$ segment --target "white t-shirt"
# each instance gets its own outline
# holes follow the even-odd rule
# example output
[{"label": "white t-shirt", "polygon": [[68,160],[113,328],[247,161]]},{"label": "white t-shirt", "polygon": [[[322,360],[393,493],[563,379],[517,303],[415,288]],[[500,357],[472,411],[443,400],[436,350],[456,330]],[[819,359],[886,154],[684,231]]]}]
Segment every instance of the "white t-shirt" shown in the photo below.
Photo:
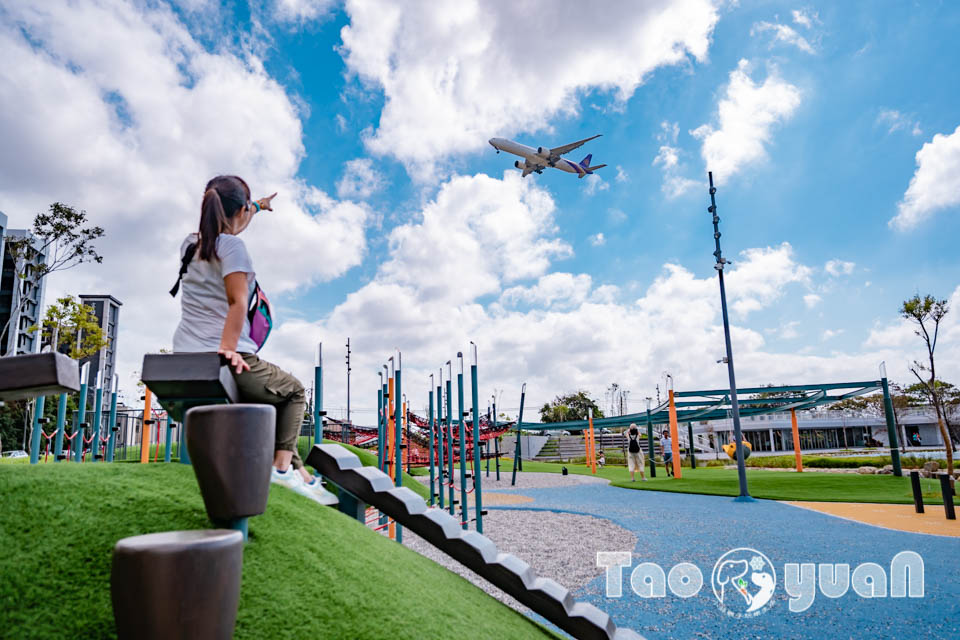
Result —
[{"label": "white t-shirt", "polygon": [[[251,259],[242,240],[236,236],[221,233],[218,237],[216,250],[219,260],[201,261],[198,247],[181,282],[181,320],[173,337],[173,351],[178,352],[215,352],[219,349],[228,310],[228,304],[223,277],[236,272],[246,272],[248,284],[248,299],[254,288],[255,274]],[[245,313],[243,327],[236,350],[242,353],[256,353],[258,347],[250,338],[250,325]],[[180,248],[181,259],[188,245],[198,241],[198,235],[194,233],[187,236]]]},{"label": "white t-shirt", "polygon": [[670,437],[662,437],[661,440],[664,455],[672,455],[672,441]]}]

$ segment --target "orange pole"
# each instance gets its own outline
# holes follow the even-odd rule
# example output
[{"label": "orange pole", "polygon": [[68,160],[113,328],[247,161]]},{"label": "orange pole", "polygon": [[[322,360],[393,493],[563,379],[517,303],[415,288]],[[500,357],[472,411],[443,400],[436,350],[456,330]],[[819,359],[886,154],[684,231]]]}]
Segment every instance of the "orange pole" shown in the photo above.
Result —
[{"label": "orange pole", "polygon": [[796,465],[796,472],[803,472],[802,460],[798,424],[795,409],[791,409],[791,417],[792,433]]},{"label": "orange pole", "polygon": [[151,405],[152,395],[150,389],[145,387],[144,405],[141,434],[141,451],[140,462],[143,464],[149,463],[150,431],[151,431],[147,422],[150,418],[151,414]]},{"label": "orange pole", "polygon": [[678,425],[676,409],[674,397],[674,392],[671,388],[668,393],[669,399],[669,417],[671,444],[673,462],[674,478],[682,478],[682,470],[680,461],[678,435]]}]

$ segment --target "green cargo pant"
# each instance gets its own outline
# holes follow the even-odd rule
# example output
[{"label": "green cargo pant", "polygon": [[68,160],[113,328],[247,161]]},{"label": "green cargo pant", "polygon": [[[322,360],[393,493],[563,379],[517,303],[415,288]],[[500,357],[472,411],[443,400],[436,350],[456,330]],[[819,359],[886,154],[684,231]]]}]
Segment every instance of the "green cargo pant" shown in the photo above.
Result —
[{"label": "green cargo pant", "polygon": [[237,384],[241,402],[273,405],[276,409],[276,431],[275,450],[293,451],[292,465],[296,470],[304,466],[297,450],[297,445],[306,405],[304,387],[297,378],[271,363],[260,359],[256,354],[240,354],[251,369],[238,375],[234,372],[234,378]]}]

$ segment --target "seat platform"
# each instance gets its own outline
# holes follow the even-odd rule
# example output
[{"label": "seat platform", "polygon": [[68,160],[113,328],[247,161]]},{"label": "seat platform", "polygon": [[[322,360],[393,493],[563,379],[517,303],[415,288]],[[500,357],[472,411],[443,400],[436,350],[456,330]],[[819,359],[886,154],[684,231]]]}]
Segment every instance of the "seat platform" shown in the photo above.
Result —
[{"label": "seat platform", "polygon": [[239,402],[239,393],[233,375],[221,356],[213,352],[194,353],[146,354],[143,361],[141,379],[176,422],[182,423],[186,410],[195,406]]},{"label": "seat platform", "polygon": [[11,401],[80,390],[80,378],[78,362],[61,353],[50,352],[46,353],[4,357],[0,358],[0,401]]}]

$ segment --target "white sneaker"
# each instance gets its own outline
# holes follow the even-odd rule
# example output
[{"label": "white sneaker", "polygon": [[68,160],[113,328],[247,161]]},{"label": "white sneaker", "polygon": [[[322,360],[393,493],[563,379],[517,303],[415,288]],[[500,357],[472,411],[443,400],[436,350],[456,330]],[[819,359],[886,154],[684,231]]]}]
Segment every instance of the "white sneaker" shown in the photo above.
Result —
[{"label": "white sneaker", "polygon": [[302,477],[291,465],[286,471],[279,471],[276,467],[272,467],[271,474],[271,482],[279,484],[295,490],[299,486],[304,484]]},{"label": "white sneaker", "polygon": [[337,496],[324,488],[321,482],[318,478],[314,477],[311,482],[301,481],[300,487],[294,489],[295,491],[312,499],[323,505],[330,506],[337,505],[339,501]]}]

